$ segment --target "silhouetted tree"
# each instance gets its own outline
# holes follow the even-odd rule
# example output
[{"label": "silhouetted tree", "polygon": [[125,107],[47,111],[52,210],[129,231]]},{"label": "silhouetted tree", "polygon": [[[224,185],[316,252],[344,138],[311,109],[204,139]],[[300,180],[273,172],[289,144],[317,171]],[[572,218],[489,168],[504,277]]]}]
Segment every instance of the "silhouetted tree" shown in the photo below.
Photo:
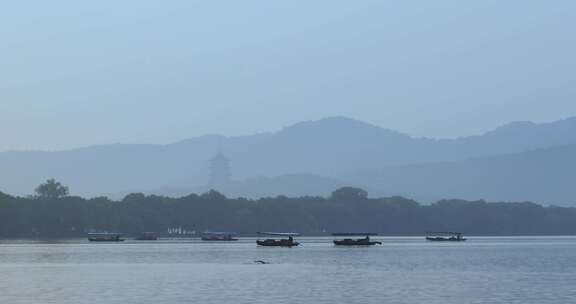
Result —
[{"label": "silhouetted tree", "polygon": [[224,201],[227,199],[226,196],[219,192],[213,189],[212,189],[207,192],[201,195],[201,198],[208,200],[220,201]]},{"label": "silhouetted tree", "polygon": [[337,200],[348,200],[346,201],[365,200],[367,197],[367,191],[364,190],[359,188],[353,187],[342,187],[332,192],[331,197],[332,199]]},{"label": "silhouetted tree", "polygon": [[69,188],[56,181],[55,179],[48,179],[45,183],[38,186],[35,190],[36,195],[40,198],[51,199],[56,199],[61,198],[67,196],[69,192]]},{"label": "silhouetted tree", "polygon": [[145,195],[142,193],[132,193],[127,195],[123,198],[122,202],[127,203],[134,202],[139,203],[137,202],[142,202],[146,199],[146,195]]}]

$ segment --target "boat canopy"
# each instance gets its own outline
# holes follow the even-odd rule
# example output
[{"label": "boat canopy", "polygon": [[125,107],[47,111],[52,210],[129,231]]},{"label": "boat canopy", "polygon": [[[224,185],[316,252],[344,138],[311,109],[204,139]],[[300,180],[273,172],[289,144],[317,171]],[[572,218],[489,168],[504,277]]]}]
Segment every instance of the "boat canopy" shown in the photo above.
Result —
[{"label": "boat canopy", "polygon": [[448,236],[452,235],[459,236],[463,235],[463,233],[457,232],[427,232],[427,235],[441,235]]},{"label": "boat canopy", "polygon": [[300,236],[300,233],[284,232],[258,232],[259,235],[279,236]]},{"label": "boat canopy", "polygon": [[332,236],[374,236],[378,235],[377,233],[365,232],[344,232],[342,233],[332,233]]}]

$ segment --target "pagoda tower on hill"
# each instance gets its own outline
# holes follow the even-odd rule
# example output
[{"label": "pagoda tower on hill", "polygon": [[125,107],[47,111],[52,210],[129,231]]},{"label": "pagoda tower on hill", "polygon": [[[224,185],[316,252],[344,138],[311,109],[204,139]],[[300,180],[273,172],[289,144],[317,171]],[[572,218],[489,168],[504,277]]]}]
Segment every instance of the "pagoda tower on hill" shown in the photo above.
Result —
[{"label": "pagoda tower on hill", "polygon": [[221,145],[219,145],[217,154],[209,161],[209,165],[210,173],[208,186],[217,189],[225,186],[229,184],[231,180],[230,167],[230,160],[223,154]]}]

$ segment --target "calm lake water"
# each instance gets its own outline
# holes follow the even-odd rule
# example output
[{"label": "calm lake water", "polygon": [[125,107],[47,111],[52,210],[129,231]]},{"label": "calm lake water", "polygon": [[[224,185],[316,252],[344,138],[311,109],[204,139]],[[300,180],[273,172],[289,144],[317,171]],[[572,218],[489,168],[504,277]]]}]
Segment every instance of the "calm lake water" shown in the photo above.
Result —
[{"label": "calm lake water", "polygon": [[[576,303],[576,237],[511,237],[491,238],[471,237],[467,243],[428,243],[419,238],[381,238],[385,245],[368,248],[341,248],[332,246],[329,238],[297,238],[304,244],[298,248],[258,248],[252,238],[229,243],[210,243],[193,240],[184,241],[166,240],[147,242],[130,241],[114,244],[92,243],[82,240],[68,240],[60,242],[0,241],[0,303],[12,304],[25,303],[155,303],[430,303],[434,304],[465,303]],[[265,265],[255,264],[254,260],[262,260],[272,263]]]}]

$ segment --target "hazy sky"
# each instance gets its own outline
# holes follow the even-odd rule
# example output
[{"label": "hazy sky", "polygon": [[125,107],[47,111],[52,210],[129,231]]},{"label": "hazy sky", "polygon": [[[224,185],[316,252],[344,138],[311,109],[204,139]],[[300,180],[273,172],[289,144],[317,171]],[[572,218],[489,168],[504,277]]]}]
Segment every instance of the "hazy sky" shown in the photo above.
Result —
[{"label": "hazy sky", "polygon": [[52,1],[7,1],[0,6],[0,149],[57,149],[103,143],[123,142],[165,143],[208,133],[238,135],[278,129],[298,121],[337,115],[348,116],[418,136],[447,137],[479,133],[512,120],[550,121],[576,115],[576,1],[427,1],[265,1],[102,1]]}]

